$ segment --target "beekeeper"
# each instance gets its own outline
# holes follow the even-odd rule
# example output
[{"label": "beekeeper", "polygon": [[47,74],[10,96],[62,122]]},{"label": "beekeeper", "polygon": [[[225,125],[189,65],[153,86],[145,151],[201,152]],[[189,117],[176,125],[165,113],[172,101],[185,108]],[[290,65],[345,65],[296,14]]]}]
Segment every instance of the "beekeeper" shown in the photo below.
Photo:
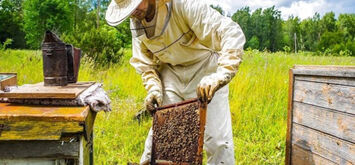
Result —
[{"label": "beekeeper", "polygon": [[[207,154],[207,163],[213,165],[222,164],[235,165],[230,108],[228,98],[229,89],[227,85],[235,75],[241,62],[245,38],[240,26],[229,18],[223,16],[207,4],[203,3],[199,0],[112,0],[106,12],[106,19],[109,25],[116,26],[131,15],[131,25],[133,54],[130,63],[142,77],[144,87],[147,91],[145,105],[148,110],[153,110],[155,106],[160,106],[198,97],[203,101],[208,102],[207,119],[204,140],[204,148]],[[141,163],[149,161],[151,156],[152,136],[152,128],[145,143],[145,149],[141,159]]]}]

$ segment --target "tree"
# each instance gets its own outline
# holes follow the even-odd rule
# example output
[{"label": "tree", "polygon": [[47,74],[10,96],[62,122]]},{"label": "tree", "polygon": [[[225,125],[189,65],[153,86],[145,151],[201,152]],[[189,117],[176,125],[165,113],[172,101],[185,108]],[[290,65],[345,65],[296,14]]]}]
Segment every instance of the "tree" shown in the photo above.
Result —
[{"label": "tree", "polygon": [[63,1],[61,0],[27,0],[23,2],[24,12],[24,30],[26,34],[25,39],[26,37],[27,44],[32,48],[39,48],[41,42],[43,38],[43,35],[46,30],[51,30],[58,34],[61,34],[65,32],[71,31],[73,28],[74,18],[74,14],[73,10],[75,6],[74,0]]},{"label": "tree", "polygon": [[355,14],[340,14],[338,18],[337,25],[338,29],[345,34],[347,40],[353,40],[355,35]]},{"label": "tree", "polygon": [[258,37],[254,36],[248,41],[249,45],[248,47],[252,49],[259,49],[260,45],[260,43]]},{"label": "tree", "polygon": [[261,43],[262,45],[262,47],[264,47],[274,52],[278,50],[282,49],[282,27],[281,12],[275,9],[275,6],[268,8],[263,11],[264,23],[264,32],[267,35],[263,40],[268,42],[263,42],[266,44]]},{"label": "tree", "polygon": [[[294,51],[295,47],[295,39],[294,35],[296,34],[297,38],[296,43],[300,43],[300,20],[298,17],[290,16],[287,21],[283,22],[282,26],[283,32],[283,39],[284,45],[287,45],[287,47]],[[297,44],[297,49],[300,49],[300,44]]]},{"label": "tree", "polygon": [[336,21],[334,12],[329,12],[325,14],[320,21],[320,25],[322,30],[322,32],[335,32],[336,30]]},{"label": "tree", "polygon": [[[237,11],[237,12],[232,15],[232,20],[238,23],[239,24],[243,31],[247,41],[251,39],[252,38],[252,34],[250,29],[251,24],[251,20],[250,9],[249,7],[244,7],[238,10]],[[249,43],[247,42],[244,47],[246,47],[244,48],[250,47]],[[255,49],[258,49],[259,45],[259,43],[258,42],[258,47],[256,48],[252,47]]]},{"label": "tree", "polygon": [[1,0],[0,3],[0,43],[4,42],[8,39],[12,39],[13,41],[11,45],[8,46],[11,48],[25,48],[24,39],[24,32],[20,29],[22,29],[22,16],[23,16],[22,12],[22,8],[21,6],[22,0]]},{"label": "tree", "polygon": [[320,39],[322,32],[321,28],[320,27],[320,16],[318,13],[314,13],[316,14],[311,18],[306,19],[302,21],[301,20],[300,27],[300,36],[299,34],[300,39],[299,41],[301,50],[316,51],[317,49],[317,45],[320,40]]},{"label": "tree", "polygon": [[283,46],[282,43],[282,27],[281,12],[275,9],[275,7],[271,7],[264,10],[260,9],[262,8],[256,9],[251,15],[249,20],[248,18],[249,8],[245,8],[238,11],[233,15],[235,20],[240,19],[241,24],[248,24],[246,25],[242,25],[247,27],[247,36],[254,38],[251,43],[251,38],[247,39],[246,45],[254,47],[257,40],[259,44],[259,50],[263,50],[265,49],[273,51],[281,50]]}]

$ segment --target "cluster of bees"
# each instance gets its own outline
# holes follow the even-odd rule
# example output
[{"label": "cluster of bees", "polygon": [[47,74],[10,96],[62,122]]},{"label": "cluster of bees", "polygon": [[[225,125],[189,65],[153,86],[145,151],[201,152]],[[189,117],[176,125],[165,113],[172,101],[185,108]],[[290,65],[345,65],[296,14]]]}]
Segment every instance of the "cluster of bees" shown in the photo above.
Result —
[{"label": "cluster of bees", "polygon": [[200,164],[196,162],[195,163],[197,155],[199,132],[200,128],[199,119],[199,105],[196,101],[195,103],[188,104],[163,110],[157,114],[154,120],[153,129],[153,145],[155,153],[155,160],[164,160],[176,162],[185,162],[193,164]]}]

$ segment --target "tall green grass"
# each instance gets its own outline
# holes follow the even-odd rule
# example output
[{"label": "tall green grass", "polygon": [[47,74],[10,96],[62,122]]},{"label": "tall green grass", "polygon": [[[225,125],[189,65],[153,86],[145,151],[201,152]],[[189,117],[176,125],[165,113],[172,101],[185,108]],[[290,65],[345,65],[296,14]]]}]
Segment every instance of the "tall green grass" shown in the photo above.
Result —
[{"label": "tall green grass", "polygon": [[[308,53],[292,54],[286,54],[282,52],[270,53],[255,51],[247,51],[243,58],[243,62],[237,75],[230,84],[230,101],[233,126],[235,153],[237,164],[283,164],[285,155],[285,145],[288,90],[288,70],[296,64],[301,65],[355,65],[355,57],[312,56]],[[151,118],[140,123],[133,120],[134,114],[143,107],[143,100],[146,94],[139,75],[135,71],[128,63],[131,53],[127,51],[120,64],[113,64],[109,67],[95,67],[94,62],[83,59],[79,75],[79,81],[91,81],[102,82],[112,101],[113,112],[107,113],[99,113],[96,119],[95,128],[94,152],[95,164],[125,164],[129,162],[139,162],[140,156],[143,151],[145,138],[151,125]],[[35,83],[43,80],[41,55],[40,51],[16,50],[0,51],[0,72],[17,72],[19,84]]]}]

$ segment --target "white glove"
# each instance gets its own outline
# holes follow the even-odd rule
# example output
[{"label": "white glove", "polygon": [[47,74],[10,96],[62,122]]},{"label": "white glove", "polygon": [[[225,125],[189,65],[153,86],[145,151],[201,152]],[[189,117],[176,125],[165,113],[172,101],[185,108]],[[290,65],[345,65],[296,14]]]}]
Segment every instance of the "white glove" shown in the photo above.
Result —
[{"label": "white glove", "polygon": [[162,96],[161,92],[157,91],[153,91],[149,93],[148,94],[145,99],[145,104],[146,110],[150,111],[151,112],[157,107],[161,106],[162,104],[162,100],[163,96]]},{"label": "white glove", "polygon": [[225,85],[229,83],[232,78],[233,77],[229,74],[222,74],[214,73],[207,76],[203,77],[198,85],[197,90],[197,95],[199,99],[203,102],[205,102],[209,103],[212,99],[216,91],[223,87]]}]

